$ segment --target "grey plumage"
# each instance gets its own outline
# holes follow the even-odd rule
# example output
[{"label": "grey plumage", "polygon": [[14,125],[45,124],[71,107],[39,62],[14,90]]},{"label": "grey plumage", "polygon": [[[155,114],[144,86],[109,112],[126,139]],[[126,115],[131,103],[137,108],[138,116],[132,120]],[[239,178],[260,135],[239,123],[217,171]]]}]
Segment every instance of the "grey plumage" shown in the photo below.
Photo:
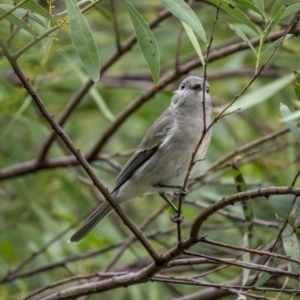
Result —
[{"label": "grey plumage", "polygon": [[[113,197],[121,204],[144,194],[157,193],[162,193],[170,189],[166,187],[162,188],[156,186],[161,185],[178,185],[182,183],[186,175],[192,154],[203,132],[204,125],[203,98],[203,79],[199,77],[189,76],[180,84],[179,89],[175,91],[169,107],[153,124],[146,133],[144,137],[134,153],[130,158],[121,171],[111,192]],[[83,238],[100,222],[113,210],[107,201],[96,210],[70,238],[69,242],[78,242]],[[204,158],[211,139],[212,131],[210,130],[206,135],[197,153],[195,161],[199,161]],[[211,123],[211,99],[209,94],[208,83],[205,83],[205,113],[206,127]]]}]

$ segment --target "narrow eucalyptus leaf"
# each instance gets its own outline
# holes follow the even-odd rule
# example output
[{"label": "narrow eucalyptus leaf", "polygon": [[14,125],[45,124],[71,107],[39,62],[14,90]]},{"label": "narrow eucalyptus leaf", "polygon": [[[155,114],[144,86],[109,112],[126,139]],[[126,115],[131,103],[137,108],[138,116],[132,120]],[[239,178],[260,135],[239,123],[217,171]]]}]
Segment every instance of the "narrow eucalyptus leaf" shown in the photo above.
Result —
[{"label": "narrow eucalyptus leaf", "polygon": [[88,74],[92,79],[95,83],[99,80],[100,72],[100,63],[97,48],[90,28],[88,23],[86,19],[80,10],[77,4],[76,0],[67,0],[66,3],[70,24],[70,28],[71,36],[76,52],[80,59]]},{"label": "narrow eucalyptus leaf", "polygon": [[206,43],[206,35],[202,25],[200,21],[195,13],[185,1],[181,0],[160,0],[163,4],[172,14],[192,28],[193,30],[200,38],[202,40]]},{"label": "narrow eucalyptus leaf", "polygon": [[136,35],[138,43],[145,59],[149,67],[155,85],[158,85],[159,78],[160,72],[160,57],[157,43],[154,35],[143,18],[131,4],[126,0],[122,0],[127,10],[132,22]]}]

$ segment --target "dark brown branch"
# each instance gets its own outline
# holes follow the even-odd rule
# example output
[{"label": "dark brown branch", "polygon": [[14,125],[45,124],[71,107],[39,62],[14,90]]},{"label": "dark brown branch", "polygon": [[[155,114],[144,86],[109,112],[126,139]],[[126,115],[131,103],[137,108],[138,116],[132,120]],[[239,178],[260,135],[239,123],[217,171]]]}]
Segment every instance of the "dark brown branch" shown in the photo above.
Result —
[{"label": "dark brown branch", "polygon": [[117,213],[123,221],[126,226],[131,230],[143,245],[155,262],[158,263],[160,260],[160,256],[158,252],[153,248],[151,244],[145,236],[135,225],[131,220],[124,212],[121,208],[117,201],[113,198],[106,188],[98,178],[83,155],[81,154],[80,149],[77,148],[51,114],[48,110],[39,96],[22,71],[19,66],[12,57],[10,53],[3,40],[0,37],[0,45],[3,50],[5,55],[9,61],[16,74],[19,78],[26,89],[28,93],[29,93],[39,109],[41,113],[49,123],[53,129],[61,138],[68,148],[73,154],[89,176],[98,190],[99,190],[112,207]]},{"label": "dark brown branch", "polygon": [[[86,157],[87,161],[91,162],[97,158],[97,154],[102,148],[111,136],[127,118],[130,114],[139,108],[139,107],[156,93],[156,87],[152,85],[145,93],[137,98],[118,115],[116,119],[104,133],[100,139]],[[30,161],[5,168],[0,171],[0,180],[6,179],[38,171],[42,169],[76,164],[76,160],[70,157],[70,162],[61,159],[45,161],[42,163],[38,163],[35,161]],[[160,90],[180,76],[187,73],[191,70],[200,66],[201,62],[197,59],[187,63],[180,68],[180,74],[176,75],[177,74],[166,75],[161,78],[159,87],[157,88]],[[239,43],[215,50],[210,54],[209,62],[213,61],[238,51],[248,49],[248,45],[244,42],[239,42]],[[40,154],[40,158],[45,155],[52,142],[55,137],[56,133],[52,132],[49,136]],[[77,103],[90,88],[89,84],[84,85],[71,102]],[[267,40],[269,42],[276,40],[284,35],[284,30],[270,35]],[[65,111],[59,121],[65,121],[75,106],[71,103],[67,106],[71,108]],[[233,156],[241,150],[244,146],[226,155],[223,159],[227,160],[227,157]],[[109,66],[116,58],[116,53],[107,61],[106,65]],[[259,39],[252,39],[252,43],[255,47],[259,43]],[[130,46],[132,42],[128,41],[126,48],[130,49],[132,45]],[[213,164],[210,169],[219,164],[220,159]],[[299,34],[300,32],[300,28],[296,28],[294,33]],[[279,134],[284,134],[290,130],[285,129]],[[42,155],[45,149],[46,152]],[[250,146],[252,142],[248,144]]]},{"label": "dark brown branch", "polygon": [[[194,179],[195,181],[200,180],[210,172],[211,172],[217,168],[221,167],[228,161],[233,159],[236,155],[249,150],[255,147],[268,141],[270,141],[275,139],[285,134],[290,133],[290,130],[287,128],[283,128],[285,129],[278,130],[268,134],[262,137],[252,141],[228,153],[222,157],[217,160],[201,173],[198,177]],[[300,123],[300,122],[296,123],[299,127]]]},{"label": "dark brown branch", "polygon": [[222,200],[212,205],[201,213],[196,219],[191,229],[190,238],[185,241],[181,244],[174,247],[161,257],[159,266],[153,263],[137,272],[119,276],[98,282],[89,283],[74,287],[64,289],[64,290],[57,292],[43,299],[46,300],[71,299],[84,295],[88,295],[110,290],[120,287],[126,287],[140,283],[149,281],[152,277],[166,267],[169,262],[202,239],[198,239],[198,233],[204,221],[218,210],[242,200],[252,200],[256,198],[282,194],[300,195],[300,189],[292,186],[286,186],[282,187],[273,187],[265,188],[238,193],[222,199]]},{"label": "dark brown branch", "polygon": [[[58,123],[61,127],[70,115],[93,85],[95,84],[90,78],[75,94],[73,98],[70,101],[60,117],[59,116]],[[136,37],[134,33],[133,35],[129,37],[127,41],[114,53],[102,64],[101,69],[101,76],[124,54],[130,50],[136,42]],[[46,140],[42,148],[38,157],[38,163],[44,160],[50,147],[56,136],[56,132],[52,131]],[[172,14],[167,10],[162,10],[153,20],[149,22],[149,27],[153,28],[159,24],[162,21],[170,16]],[[90,161],[90,159],[88,156],[87,160]],[[92,157],[95,159],[95,156]]]},{"label": "dark brown branch", "polygon": [[[129,116],[158,91],[162,89],[167,85],[175,80],[181,76],[186,74],[195,68],[201,66],[201,63],[199,59],[196,59],[181,66],[178,73],[174,72],[165,75],[161,77],[158,87],[153,85],[143,94],[138,97],[131,103],[118,115],[114,121],[110,126],[103,134],[99,140],[87,155],[88,159],[92,159],[97,156],[97,155],[112,135]],[[208,60],[208,62],[211,62],[229,55],[233,53],[248,49],[247,43],[243,42],[239,42],[217,50],[212,51]],[[284,36],[287,32],[287,30],[282,30],[280,31],[269,35],[265,42],[270,42],[275,41]],[[259,43],[259,38],[251,39],[251,43],[256,47]],[[300,28],[296,28],[292,33],[300,33]]]},{"label": "dark brown branch", "polygon": [[299,196],[300,189],[292,186],[286,187],[279,187],[275,187],[262,188],[255,190],[251,190],[231,195],[232,196],[225,197],[220,201],[210,206],[201,213],[195,220],[193,225],[191,229],[190,236],[193,239],[198,239],[198,233],[204,221],[213,214],[219,210],[229,205],[232,205],[242,200],[251,200],[260,197],[268,197],[272,195],[287,194],[291,194]]}]

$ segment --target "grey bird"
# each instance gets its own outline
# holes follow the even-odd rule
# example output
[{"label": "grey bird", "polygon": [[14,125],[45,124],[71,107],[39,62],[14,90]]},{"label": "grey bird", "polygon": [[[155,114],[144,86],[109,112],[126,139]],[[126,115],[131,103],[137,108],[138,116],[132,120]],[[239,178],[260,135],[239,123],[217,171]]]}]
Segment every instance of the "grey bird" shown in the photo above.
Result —
[{"label": "grey bird", "polygon": [[[157,193],[161,195],[175,186],[182,184],[186,176],[192,155],[203,133],[204,127],[204,115],[205,119],[206,127],[210,125],[212,105],[209,93],[209,86],[207,82],[205,84],[205,91],[203,91],[204,81],[201,77],[189,76],[183,81],[175,92],[170,105],[153,124],[146,133],[141,142],[120,173],[111,192],[112,196],[121,204],[125,203],[137,197],[147,194]],[[69,242],[77,243],[82,239],[101,222],[104,218],[110,214],[113,209],[108,202],[105,202],[91,214],[77,231],[70,237]],[[195,158],[196,163],[193,168],[193,172],[197,164],[205,158],[206,152],[211,140],[212,130],[209,130],[206,134]],[[205,114],[203,108],[203,93],[205,93]]]}]

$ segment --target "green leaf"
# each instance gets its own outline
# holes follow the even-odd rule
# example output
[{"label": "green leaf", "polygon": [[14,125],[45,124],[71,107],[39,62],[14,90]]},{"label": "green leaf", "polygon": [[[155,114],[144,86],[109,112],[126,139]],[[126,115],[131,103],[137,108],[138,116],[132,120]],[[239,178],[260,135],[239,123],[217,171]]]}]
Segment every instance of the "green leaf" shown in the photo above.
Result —
[{"label": "green leaf", "polygon": [[8,134],[15,124],[19,119],[30,104],[32,100],[31,96],[27,96],[20,107],[14,114],[10,121],[8,123],[2,130],[1,135],[3,139],[7,134]]},{"label": "green leaf", "polygon": [[172,14],[192,28],[194,32],[198,35],[200,39],[206,43],[207,41],[205,32],[201,23],[194,11],[191,9],[189,5],[182,0],[160,0],[163,4]]},{"label": "green leaf", "polygon": [[[290,225],[291,224],[286,224],[282,234],[282,240],[284,249],[286,256],[299,260],[300,258],[300,250],[298,240],[296,235],[293,229]],[[293,273],[298,274],[299,272],[299,264],[298,264],[294,262],[289,262],[289,268]],[[298,288],[299,282],[298,280],[295,280],[294,283],[295,288]]]},{"label": "green leaf", "polygon": [[292,113],[284,119],[281,119],[280,122],[284,122],[292,120],[297,120],[295,119],[300,118],[300,110],[298,110]]},{"label": "green leaf", "polygon": [[[255,284],[256,287],[259,287],[264,285],[272,276],[272,274],[265,272],[264,272],[260,274],[259,278]],[[275,260],[272,258],[271,258],[268,260],[272,262],[265,265],[268,265],[266,266],[273,267],[271,266],[275,265]]]},{"label": "green leaf", "polygon": [[265,19],[265,16],[263,11],[258,7],[249,1],[245,0],[232,0],[236,3],[257,13],[264,19]]},{"label": "green leaf", "polygon": [[276,0],[273,5],[271,9],[270,14],[269,14],[271,19],[273,19],[275,15],[275,12],[278,6],[281,2],[283,0]]},{"label": "green leaf", "polygon": [[[241,202],[244,214],[245,220],[247,227],[247,238],[246,240],[248,244],[248,238],[250,243],[252,238],[253,218],[253,210],[251,202],[246,200],[242,200]],[[244,192],[248,190],[246,183],[238,166],[236,162],[235,161],[232,165],[232,172],[234,179],[237,192]],[[243,246],[247,247],[250,245],[245,245]]]},{"label": "green leaf", "polygon": [[[12,14],[19,18],[20,20],[28,11],[28,15],[29,19],[35,22],[45,28],[47,27],[45,23],[40,20],[37,16],[27,10],[23,8],[18,8],[14,10]],[[0,4],[0,8],[1,8],[7,11],[12,9],[14,6],[15,5],[5,4]]]},{"label": "green leaf", "polygon": [[260,31],[256,25],[238,8],[234,6],[230,3],[226,1],[218,0],[211,0],[212,2],[218,6],[221,4],[221,8],[236,19],[246,25],[254,31],[258,35],[260,35]]},{"label": "green leaf", "polygon": [[192,31],[191,27],[186,24],[187,23],[182,22],[184,28],[189,38],[197,53],[202,64],[203,67],[205,64],[204,58],[199,44],[197,39],[195,35],[193,29]]},{"label": "green leaf", "polygon": [[47,29],[47,25],[40,19],[35,15],[33,13],[29,12],[28,15],[29,19],[34,22],[40,25],[46,29]]},{"label": "green leaf", "polygon": [[[98,90],[96,86],[92,86],[89,90],[89,94],[93,99],[101,112],[106,119],[107,117],[107,120],[111,121],[115,120],[115,116],[113,114],[110,110],[102,96]],[[67,63],[74,71],[75,76],[79,78],[82,84],[84,84],[88,79],[85,73],[84,73],[76,68],[72,60],[72,57],[66,52],[61,52],[60,55],[65,59]]]},{"label": "green leaf", "polygon": [[[232,105],[230,109],[227,110],[227,114],[238,109],[239,108],[243,109],[247,109],[254,106],[259,104],[273,96],[289,84],[294,80],[294,74],[290,74],[286,76],[270,82],[270,83],[258,88],[252,92],[249,93],[240,97],[238,101]],[[222,107],[217,109],[217,111],[221,111],[225,106]]]},{"label": "green leaf", "polygon": [[[243,277],[242,284],[245,285],[249,279],[250,269],[246,268],[243,268]],[[250,248],[249,243],[248,237],[249,237],[247,233],[245,233],[243,239],[243,247],[246,248]],[[251,263],[251,259],[250,254],[249,252],[244,252],[243,255],[243,261],[249,263]]]},{"label": "green leaf", "polygon": [[[107,105],[105,101],[100,93],[97,89],[95,85],[94,88],[93,86],[89,91],[89,93],[95,102],[99,109],[102,113],[104,117],[111,121],[111,122],[115,120],[115,117],[110,110]],[[81,80],[83,85],[85,83],[87,79],[85,75],[80,72],[78,72],[78,76]]]},{"label": "green leaf", "polygon": [[298,4],[294,4],[290,6],[286,7],[286,9],[282,17],[282,19],[290,15],[291,14],[295,13],[300,10],[300,3],[296,3]]},{"label": "green leaf", "polygon": [[70,30],[73,43],[76,51],[88,74],[92,79],[96,83],[99,79],[100,63],[97,48],[93,36],[87,21],[81,12],[77,4],[76,0],[70,0],[66,2],[67,9],[70,22]]},{"label": "green leaf", "polygon": [[[34,36],[36,36],[35,35],[31,28],[20,19],[15,16],[13,15],[15,14],[8,14],[4,19],[8,21],[14,25],[21,28],[25,30]],[[6,13],[6,10],[0,8],[0,14],[2,14]]]},{"label": "green leaf", "polygon": [[275,16],[273,20],[269,23],[265,31],[263,41],[265,41],[269,34],[279,22],[282,18],[282,16],[284,13],[286,9],[285,5],[284,7],[283,5],[278,11]]},{"label": "green leaf", "polygon": [[281,103],[280,106],[280,111],[283,118],[287,126],[293,134],[297,141],[300,142],[300,133],[296,123],[295,120],[288,118],[290,117],[292,113],[291,112],[287,106]]},{"label": "green leaf", "polygon": [[295,76],[297,81],[295,82],[294,83],[295,86],[294,87],[295,93],[297,97],[298,100],[300,100],[300,73],[299,73],[296,71],[294,71]]},{"label": "green leaf", "polygon": [[[252,235],[253,221],[253,210],[251,202],[246,200],[242,200],[241,202],[245,219],[245,220],[247,231],[244,235],[243,242],[243,247],[247,248],[251,248]],[[246,183],[244,179],[240,170],[239,170],[237,162],[232,163],[232,172],[234,179],[237,192],[244,192],[248,190],[247,187]],[[243,280],[242,284],[245,285],[248,280],[250,272],[250,270],[244,267],[243,272]],[[243,261],[248,262],[250,263],[251,259],[250,258],[250,253],[246,252],[243,255]]]},{"label": "green leaf", "polygon": [[132,22],[134,29],[136,33],[137,39],[138,42],[144,57],[149,67],[155,85],[158,85],[159,78],[160,72],[160,57],[156,40],[154,35],[150,29],[145,21],[132,5],[126,0],[122,0],[128,12]]},{"label": "green leaf", "polygon": [[257,54],[257,53],[254,47],[251,42],[248,38],[240,29],[229,23],[228,24],[230,28],[231,29],[244,41],[248,44],[249,48],[253,51],[256,56]]},{"label": "green leaf", "polygon": [[[262,61],[264,59],[267,59],[271,54],[278,42],[278,41],[282,39],[282,36],[281,38],[272,43],[262,52],[261,57]],[[289,38],[293,36],[293,34],[287,34],[284,39],[284,41],[288,40]]]},{"label": "green leaf", "polygon": [[[30,0],[28,1],[22,5],[22,7],[35,13],[45,18],[50,21],[51,24],[56,25],[57,23],[54,17],[49,13],[41,6],[36,2],[32,0]],[[15,2],[19,3],[20,2],[24,0],[15,0]]]},{"label": "green leaf", "polygon": [[264,12],[264,0],[253,0],[254,4],[263,12]]},{"label": "green leaf", "polygon": [[[82,4],[89,2],[91,2],[94,0],[80,0],[82,1],[78,1],[77,4],[79,6]],[[57,12],[57,16],[67,13],[67,10],[64,10],[58,13]],[[98,6],[93,7],[96,9],[97,7]]]}]

